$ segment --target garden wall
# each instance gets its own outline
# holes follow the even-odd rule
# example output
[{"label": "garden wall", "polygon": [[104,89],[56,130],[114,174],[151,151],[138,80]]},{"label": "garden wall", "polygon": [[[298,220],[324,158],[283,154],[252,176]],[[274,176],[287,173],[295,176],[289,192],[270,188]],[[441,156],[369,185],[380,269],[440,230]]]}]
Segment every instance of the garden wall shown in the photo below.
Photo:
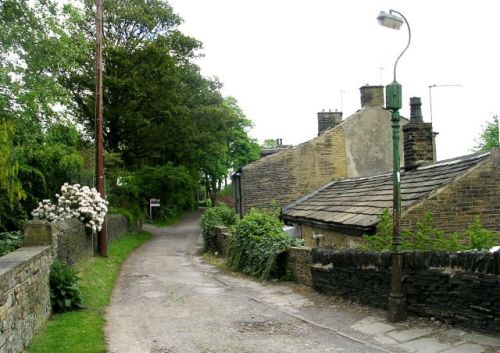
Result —
[{"label": "garden wall", "polygon": [[[455,253],[433,252],[405,252],[403,264],[403,286],[407,299],[408,312],[421,316],[434,317],[447,322],[483,332],[500,332],[500,253]],[[386,308],[390,289],[391,254],[387,253],[371,253],[356,251],[346,251],[340,252],[323,249],[312,249],[313,264],[311,270],[313,287],[319,291],[330,294],[340,295],[370,305]]]},{"label": "garden wall", "polygon": [[[479,331],[494,333],[500,333],[500,253],[469,252],[459,253],[433,252],[414,252],[404,252],[403,263],[403,288],[406,295],[408,312],[418,316],[433,317],[446,322]],[[390,291],[391,265],[391,253],[373,253],[356,250],[335,251],[327,249],[303,247],[295,247],[288,250],[287,265],[293,272],[296,282],[313,288],[326,294],[337,295],[362,303],[381,308],[387,308],[388,298]],[[227,235],[226,229],[222,226],[217,236],[217,246],[220,253],[225,254]]]},{"label": "garden wall", "polygon": [[[51,313],[49,285],[49,271],[54,258],[58,258],[70,264],[77,262],[84,258],[92,256],[96,244],[81,222],[74,220],[67,220],[59,222],[49,223],[38,221],[30,221],[24,229],[24,246],[19,249],[0,258],[0,353],[15,353],[22,352],[29,344],[35,333],[45,324]],[[127,221],[125,217],[111,214],[107,219],[108,225],[108,241],[116,239],[127,231]]]},{"label": "garden wall", "polygon": [[298,283],[308,286],[313,286],[311,272],[312,259],[311,248],[309,247],[293,247],[288,251],[287,263],[288,267],[292,270],[294,276],[294,280]]},{"label": "garden wall", "polygon": [[43,327],[51,312],[49,285],[49,271],[52,261],[52,251],[50,246],[35,246],[21,248],[0,258],[0,353],[22,352],[32,339],[36,331]]}]

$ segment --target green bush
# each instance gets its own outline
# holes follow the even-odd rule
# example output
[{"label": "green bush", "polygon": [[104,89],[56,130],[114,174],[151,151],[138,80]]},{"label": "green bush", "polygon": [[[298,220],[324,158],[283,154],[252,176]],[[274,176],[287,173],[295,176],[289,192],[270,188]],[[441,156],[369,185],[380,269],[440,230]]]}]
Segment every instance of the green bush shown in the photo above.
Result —
[{"label": "green bush", "polygon": [[209,251],[213,252],[216,251],[215,238],[216,237],[215,230],[215,226],[222,225],[228,227],[233,226],[236,222],[236,215],[234,210],[225,205],[221,205],[216,207],[208,208],[202,216],[201,221],[202,232],[204,241],[205,251]]},{"label": "green bush", "polygon": [[50,296],[53,310],[56,312],[63,312],[72,310],[82,308],[81,295],[78,286],[79,277],[74,269],[65,263],[59,260],[55,260],[51,268],[49,279],[50,289]]},{"label": "green bush", "polygon": [[231,228],[231,236],[228,243],[228,255],[226,263],[230,269],[266,279],[270,277],[283,277],[286,273],[283,261],[279,261],[279,255],[287,251],[290,247],[299,245],[300,241],[291,237],[282,230],[283,226],[279,219],[269,213],[252,209],[249,214],[239,221],[236,225]]},{"label": "green bush", "polygon": [[2,256],[18,248],[22,245],[23,237],[23,235],[21,231],[15,231],[11,232],[1,232],[0,235],[0,256]]},{"label": "green bush", "polygon": [[[500,243],[500,233],[490,231],[484,228],[480,222],[479,217],[475,217],[473,222],[462,232],[456,232],[448,236],[442,231],[436,228],[435,222],[430,212],[427,212],[422,220],[418,221],[416,227],[416,231],[412,232],[405,230],[401,231],[402,245],[402,250],[439,251],[487,250]],[[370,251],[392,251],[392,217],[386,208],[380,217],[375,235],[363,235],[365,242],[363,248]]]},{"label": "green bush", "polygon": [[480,222],[479,217],[475,217],[473,223],[471,223],[463,233],[465,240],[465,247],[469,249],[488,250],[497,245],[500,245],[500,233],[490,231],[484,228]]},{"label": "green bush", "polygon": [[109,213],[119,214],[124,216],[127,218],[128,226],[129,230],[140,229],[144,221],[144,216],[140,209],[137,205],[130,205],[129,208],[115,207],[110,207]]},{"label": "green bush", "polygon": [[189,211],[194,209],[198,206],[195,197],[195,192],[197,188],[197,182],[184,166],[174,166],[170,163],[157,167],[145,167],[133,173],[121,178],[123,184],[119,186],[114,186],[110,194],[110,202],[112,206],[132,210],[138,206],[143,216],[149,211],[149,201],[151,198],[160,199],[161,207],[155,208],[153,214],[155,219],[166,219],[177,216],[184,211]]},{"label": "green bush", "polygon": [[374,251],[378,252],[389,251],[392,249],[392,235],[393,231],[392,227],[393,223],[392,221],[392,217],[389,213],[389,209],[384,209],[383,213],[379,217],[379,222],[376,227],[376,235],[363,235],[364,243],[362,248],[369,251]]}]

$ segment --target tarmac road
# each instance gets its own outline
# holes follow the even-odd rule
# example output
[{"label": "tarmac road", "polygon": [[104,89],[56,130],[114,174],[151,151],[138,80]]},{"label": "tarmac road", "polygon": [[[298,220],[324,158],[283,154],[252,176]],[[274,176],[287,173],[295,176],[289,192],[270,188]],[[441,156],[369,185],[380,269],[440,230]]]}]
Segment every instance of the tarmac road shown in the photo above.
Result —
[{"label": "tarmac road", "polygon": [[[463,331],[417,324],[414,320],[394,327],[386,323],[380,310],[360,309],[342,302],[324,302],[325,298],[316,294],[306,295],[297,290],[293,284],[271,283],[264,284],[256,281],[223,273],[214,267],[203,263],[195,253],[200,244],[200,231],[199,220],[201,210],[187,215],[176,225],[160,228],[145,224],[144,229],[154,234],[154,238],[131,255],[124,264],[107,311],[105,333],[110,353],[286,353],[354,352],[358,353],[399,352],[462,352],[458,348],[468,348],[463,352],[482,352],[483,346],[463,341],[459,343],[455,336],[464,337]],[[447,334],[448,343],[435,337],[437,331]],[[500,341],[493,341],[493,347]]]}]

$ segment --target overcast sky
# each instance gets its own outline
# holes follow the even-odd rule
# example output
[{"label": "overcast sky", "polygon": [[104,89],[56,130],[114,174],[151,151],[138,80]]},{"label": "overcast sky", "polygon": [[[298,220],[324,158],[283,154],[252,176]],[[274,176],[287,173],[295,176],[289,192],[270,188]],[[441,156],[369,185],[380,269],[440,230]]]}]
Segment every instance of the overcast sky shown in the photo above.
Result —
[{"label": "overcast sky", "polygon": [[317,136],[317,112],[323,109],[343,109],[344,119],[360,109],[359,87],[366,85],[385,85],[392,81],[394,61],[406,44],[408,35],[405,27],[398,31],[380,26],[376,19],[379,11],[393,9],[403,13],[410,23],[412,34],[411,45],[398,64],[397,79],[403,86],[403,104],[402,115],[409,117],[409,98],[415,96],[422,97],[424,120],[430,123],[429,100],[429,85],[462,85],[458,87],[437,87],[432,89],[433,130],[439,133],[437,140],[437,155],[439,160],[469,153],[486,121],[491,121],[494,114],[500,114],[500,54],[498,17],[500,13],[500,2],[495,0],[464,1],[460,0],[419,1],[331,0],[169,0],[174,9],[185,21],[180,30],[204,42],[203,57],[197,61],[205,76],[219,78],[224,85],[223,94],[235,97],[246,114],[255,124],[250,134],[261,142],[267,138],[282,138],[284,144],[298,144]]}]

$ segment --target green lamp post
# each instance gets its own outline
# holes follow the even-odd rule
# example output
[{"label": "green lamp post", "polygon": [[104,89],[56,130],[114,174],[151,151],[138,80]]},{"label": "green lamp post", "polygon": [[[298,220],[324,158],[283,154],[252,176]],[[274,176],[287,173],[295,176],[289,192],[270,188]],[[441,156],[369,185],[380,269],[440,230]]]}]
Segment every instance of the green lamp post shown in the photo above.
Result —
[{"label": "green lamp post", "polygon": [[396,60],[394,66],[394,75],[393,82],[386,86],[386,109],[391,111],[393,152],[393,227],[392,250],[391,285],[388,307],[388,321],[393,322],[401,321],[406,319],[406,299],[402,290],[402,272],[401,229],[400,225],[401,207],[400,164],[400,153],[399,149],[400,137],[400,119],[399,110],[402,106],[402,86],[396,81],[396,70],[398,62],[410,45],[411,37],[411,32],[409,24],[405,17],[399,12],[391,9],[389,13],[381,11],[377,19],[382,26],[399,30],[404,22],[406,23],[409,36],[408,43]]}]

